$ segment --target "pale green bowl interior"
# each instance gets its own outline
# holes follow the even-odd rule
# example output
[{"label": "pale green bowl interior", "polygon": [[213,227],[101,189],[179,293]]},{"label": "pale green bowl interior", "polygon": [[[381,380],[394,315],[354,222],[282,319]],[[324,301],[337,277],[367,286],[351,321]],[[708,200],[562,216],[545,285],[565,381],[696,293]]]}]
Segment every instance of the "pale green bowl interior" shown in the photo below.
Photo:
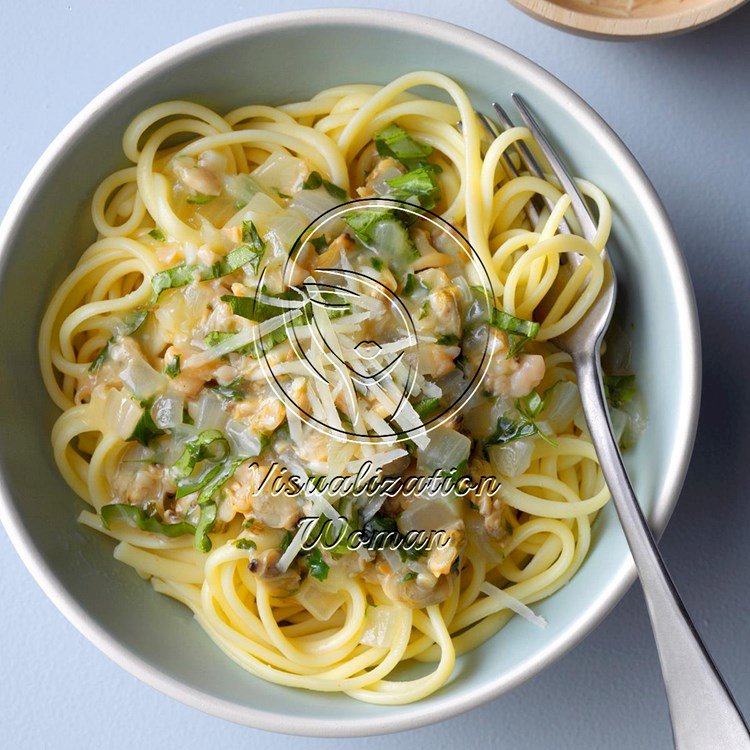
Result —
[{"label": "pale green bowl interior", "polygon": [[624,151],[613,153],[605,131],[569,92],[520,58],[480,38],[424,22],[397,23],[369,12],[330,24],[331,15],[283,22],[249,23],[228,33],[221,44],[204,41],[185,48],[126,86],[114,100],[100,102],[27,192],[12,224],[7,224],[0,291],[0,318],[5,324],[0,358],[2,383],[0,455],[7,489],[6,521],[27,563],[66,614],[104,650],[147,681],[199,707],[238,721],[281,731],[332,734],[367,733],[437,721],[527,677],[583,633],[603,601],[611,604],[628,571],[627,549],[611,506],[597,519],[592,552],[573,582],[536,608],[550,623],[541,631],[517,618],[479,649],[459,659],[450,684],[417,706],[376,707],[334,694],[317,694],[279,687],[254,678],[221,654],[184,607],[158,594],[131,569],[112,559],[112,541],[77,525],[75,518],[84,505],[60,479],[50,449],[49,433],[57,413],[40,383],[36,344],[39,321],[50,297],[95,234],[89,215],[90,196],[101,179],[125,163],[120,144],[125,126],[144,108],[167,99],[187,98],[224,111],[245,103],[275,104],[306,98],[324,88],[347,82],[385,82],[414,69],[437,69],[453,77],[468,90],[476,106],[486,110],[494,98],[508,105],[511,90],[521,91],[544,122],[554,126],[555,137],[577,172],[601,186],[612,199],[625,320],[633,324],[635,366],[650,409],[650,429],[626,461],[639,496],[661,523],[667,520],[693,430],[683,413],[694,409],[690,367],[695,366],[685,349],[693,319],[684,320],[684,280],[675,277],[675,259],[662,252],[664,227],[654,228],[654,208],[636,171],[625,169]]}]

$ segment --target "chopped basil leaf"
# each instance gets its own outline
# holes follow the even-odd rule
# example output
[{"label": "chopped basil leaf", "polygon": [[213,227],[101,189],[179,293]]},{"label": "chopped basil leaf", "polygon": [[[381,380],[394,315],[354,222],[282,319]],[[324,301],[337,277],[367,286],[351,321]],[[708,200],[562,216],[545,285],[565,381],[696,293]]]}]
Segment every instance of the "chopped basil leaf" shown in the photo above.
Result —
[{"label": "chopped basil leaf", "polygon": [[607,400],[612,407],[618,408],[631,400],[637,391],[635,375],[604,375],[603,379],[605,390]]},{"label": "chopped basil leaf", "polygon": [[323,558],[320,550],[316,547],[311,552],[306,559],[308,570],[312,576],[321,581],[325,580],[327,578],[330,568]]},{"label": "chopped basil leaf", "polygon": [[197,193],[188,197],[186,202],[190,204],[203,205],[213,200],[215,196],[208,195],[200,193]]},{"label": "chopped basil leaf", "polygon": [[210,501],[201,505],[199,519],[195,532],[195,540],[194,545],[196,550],[200,552],[206,553],[210,551],[212,547],[212,542],[208,535],[213,528],[215,524],[217,516],[217,507],[214,502]]},{"label": "chopped basil leaf", "polygon": [[312,171],[307,178],[303,183],[302,188],[305,190],[314,190],[320,187],[323,181],[321,175],[316,171]]},{"label": "chopped basil leaf", "polygon": [[544,397],[539,394],[534,388],[529,395],[516,400],[516,408],[521,414],[529,420],[536,418],[544,408],[546,400],[546,391]]},{"label": "chopped basil leaf", "polygon": [[416,571],[410,571],[400,578],[400,582],[404,583],[407,582],[411,581],[417,578],[417,574],[418,575]]},{"label": "chopped basil leaf", "polygon": [[247,459],[244,456],[239,458],[226,460],[216,467],[220,470],[214,474],[206,484],[201,491],[197,502],[202,505],[212,498],[215,493],[231,478],[238,467]]},{"label": "chopped basil leaf", "polygon": [[328,245],[327,240],[325,236],[319,236],[309,240],[318,254],[322,253],[326,249]]},{"label": "chopped basil leaf", "polygon": [[422,207],[429,209],[433,208],[441,196],[440,188],[435,176],[436,170],[433,165],[426,164],[399,176],[386,181],[391,190],[388,196],[401,200],[406,200],[411,197],[417,196]]},{"label": "chopped basil leaf", "polygon": [[345,190],[333,183],[323,178],[318,171],[312,171],[301,187],[305,190],[314,190],[323,186],[331,196],[340,200],[344,200],[348,197]]},{"label": "chopped basil leaf", "polygon": [[108,355],[110,346],[113,340],[114,339],[109,339],[105,344],[95,359],[91,363],[88,368],[88,372],[92,373],[96,373],[101,367],[106,359]]},{"label": "chopped basil leaf", "polygon": [[176,478],[188,477],[193,471],[197,463],[205,459],[220,460],[225,459],[229,452],[229,443],[219,430],[203,430],[199,435],[186,442],[182,453],[171,469]]},{"label": "chopped basil leaf", "polygon": [[109,529],[112,522],[118,520],[122,520],[144,531],[162,534],[169,537],[176,537],[195,533],[195,527],[187,522],[167,523],[161,521],[154,515],[149,515],[140,507],[132,505],[115,503],[102,506],[100,513],[102,521],[105,528]]},{"label": "chopped basil leaf", "polygon": [[143,409],[142,414],[128,440],[136,440],[143,446],[147,447],[153,439],[162,435],[166,434],[165,430],[158,428],[154,422],[151,413],[151,407],[153,403],[153,398],[139,402]]},{"label": "chopped basil leaf", "polygon": [[181,264],[172,268],[157,272],[152,278],[152,287],[156,296],[166,289],[175,288],[189,284],[202,274],[199,266],[185,264]]},{"label": "chopped basil leaf", "polygon": [[234,541],[234,546],[239,549],[246,550],[253,550],[257,549],[257,545],[253,540],[246,538],[242,538]]},{"label": "chopped basil leaf", "polygon": [[394,123],[377,133],[374,139],[378,154],[382,157],[391,157],[400,161],[407,166],[412,166],[429,156],[432,151],[431,146],[416,141],[404,130]]},{"label": "chopped basil leaf", "polygon": [[249,250],[250,258],[247,262],[252,268],[257,274],[260,262],[265,252],[266,244],[260,236],[254,224],[251,220],[243,221],[242,228],[242,241]]},{"label": "chopped basil leaf", "polygon": [[117,327],[115,335],[112,336],[89,366],[88,371],[94,373],[99,370],[109,354],[110,345],[115,341],[118,336],[128,336],[136,332],[142,325],[148,316],[148,310],[136,309],[125,316]]},{"label": "chopped basil leaf", "polygon": [[497,328],[511,334],[523,336],[529,339],[535,338],[538,333],[540,327],[540,323],[518,318],[503,311],[495,309],[492,314],[491,324]]},{"label": "chopped basil leaf", "polygon": [[210,266],[183,264],[155,273],[151,281],[155,299],[165,290],[184,286],[196,281],[206,281],[221,277],[235,272],[245,265],[250,263],[257,272],[258,264],[263,253],[256,248],[249,245],[242,245],[232,250],[224,257]]},{"label": "chopped basil leaf", "polygon": [[344,189],[333,183],[324,179],[323,180],[323,185],[330,196],[343,201],[348,197],[346,192]]},{"label": "chopped basil leaf", "polygon": [[[497,419],[496,430],[484,441],[484,453],[487,457],[487,447],[494,445],[503,445],[522,438],[532,437],[537,435],[552,446],[557,446],[555,442],[541,431],[539,429],[537,424],[525,415],[519,420],[515,420],[505,415]],[[539,410],[543,409],[543,402]]]},{"label": "chopped basil leaf", "polygon": [[408,273],[403,288],[403,294],[406,296],[412,296],[416,291],[428,292],[429,288],[418,275],[412,273]]},{"label": "chopped basil leaf", "polygon": [[509,346],[508,357],[512,357],[516,356],[522,352],[525,345],[529,340],[536,338],[540,328],[540,323],[518,318],[503,311],[493,308],[490,317],[490,324],[496,328],[505,331],[508,335]]},{"label": "chopped basil leaf", "polygon": [[346,224],[353,230],[355,234],[364,244],[368,244],[372,242],[374,229],[381,221],[397,221],[391,209],[385,208],[371,208],[357,211],[346,214],[343,218]]},{"label": "chopped basil leaf", "polygon": [[155,240],[161,242],[166,242],[166,237],[162,230],[157,227],[148,232],[149,236]]},{"label": "chopped basil leaf", "polygon": [[216,385],[210,389],[226,401],[239,401],[243,399],[245,395],[241,376],[239,376],[226,385]]},{"label": "chopped basil leaf", "polygon": [[[215,346],[236,335],[234,332],[230,332],[210,331],[204,338],[204,343],[208,348]],[[248,344],[237,348],[232,351],[241,354],[247,354],[253,352],[253,344]]]},{"label": "chopped basil leaf", "polygon": [[342,218],[360,242],[375,252],[400,276],[405,272],[410,262],[419,257],[419,253],[409,233],[406,225],[392,209],[378,207],[356,211],[347,214]]},{"label": "chopped basil leaf", "polygon": [[165,367],[165,374],[171,378],[175,378],[181,371],[181,356],[178,354],[172,357]]},{"label": "chopped basil leaf", "polygon": [[[195,547],[198,551],[207,552],[212,548],[212,543],[207,533],[213,529],[217,516],[217,507],[212,498],[230,479],[240,464],[247,459],[241,458],[226,460],[222,463],[216,465],[203,475],[201,479],[203,486],[197,499],[197,503],[201,510],[199,520],[195,534]],[[179,499],[181,489],[178,481],[178,491],[177,496]],[[197,487],[189,491],[197,491]]]},{"label": "chopped basil leaf", "polygon": [[454,334],[445,334],[437,337],[437,344],[443,346],[455,346],[459,344],[460,340],[458,336]]},{"label": "chopped basil leaf", "polygon": [[[233,295],[223,295],[220,299],[229,305],[233,313],[250,320],[260,323],[284,313],[287,308],[258,300],[253,297],[240,297]],[[277,295],[269,295],[264,286],[262,290],[264,295],[278,299],[302,301],[302,296],[296,291],[290,290]]]},{"label": "chopped basil leaf", "polygon": [[220,471],[221,464],[207,466],[197,477],[188,477],[176,480],[177,487],[175,497],[178,500],[186,496],[203,489]]},{"label": "chopped basil leaf", "polygon": [[275,187],[271,188],[277,195],[279,197],[283,199],[291,199],[292,196],[288,194],[281,192],[279,188]]},{"label": "chopped basil leaf", "polygon": [[439,408],[441,399],[437,396],[432,398],[427,398],[414,405],[414,408],[418,415],[423,419],[434,412]]},{"label": "chopped basil leaf", "polygon": [[494,445],[504,445],[519,439],[533,436],[540,433],[536,424],[525,419],[516,421],[506,416],[502,416],[497,420],[496,429],[484,442],[484,451],[487,456],[487,447]]},{"label": "chopped basil leaf", "polygon": [[371,264],[374,269],[379,272],[383,270],[384,265],[382,260],[380,258],[373,256],[371,259]]}]

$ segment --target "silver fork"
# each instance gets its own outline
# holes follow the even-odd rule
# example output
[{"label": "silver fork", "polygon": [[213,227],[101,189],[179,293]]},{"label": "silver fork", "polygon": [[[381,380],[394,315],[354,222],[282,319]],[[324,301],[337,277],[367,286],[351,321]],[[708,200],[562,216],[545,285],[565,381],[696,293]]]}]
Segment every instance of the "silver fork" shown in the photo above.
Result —
[{"label": "silver fork", "polygon": [[[617,443],[614,439],[606,405],[599,354],[603,337],[611,320],[616,298],[616,278],[608,256],[603,252],[605,274],[602,289],[589,311],[574,328],[552,341],[571,356],[577,376],[584,412],[595,449],[638,571],[647,604],[663,674],[671,717],[675,748],[679,750],[750,750],[750,732],[729,690],[702,642],[676,590],[640,508],[627,475]],[[591,241],[596,233],[596,225],[573,179],[519,94],[513,94],[512,99],[524,123],[531,132],[560,184],[571,200],[571,207],[585,238]],[[543,178],[543,170],[526,144],[518,143],[517,150],[530,173]],[[499,104],[493,103],[494,108],[504,129],[512,127],[512,122]],[[480,118],[491,134],[498,132],[486,116],[480,114]],[[568,259],[572,266],[580,264],[581,256],[574,255]],[[518,174],[510,158],[505,162],[512,173]],[[571,231],[566,224],[560,231]]]}]

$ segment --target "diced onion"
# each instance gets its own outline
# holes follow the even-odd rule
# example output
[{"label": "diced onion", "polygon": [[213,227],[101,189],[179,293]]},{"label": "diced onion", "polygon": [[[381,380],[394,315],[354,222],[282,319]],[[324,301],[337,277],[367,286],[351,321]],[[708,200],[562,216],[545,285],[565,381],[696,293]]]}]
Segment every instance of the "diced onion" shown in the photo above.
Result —
[{"label": "diced onion", "polygon": [[556,434],[568,427],[573,420],[580,405],[580,396],[578,387],[574,382],[562,381],[553,387],[547,399],[544,411],[544,418]]},{"label": "diced onion", "polygon": [[249,457],[254,457],[260,454],[262,446],[259,436],[255,433],[244,423],[238,420],[230,419],[226,424],[225,433],[233,448],[233,452],[240,456]]},{"label": "diced onion", "polygon": [[252,178],[257,182],[268,192],[277,190],[281,193],[289,195],[296,192],[300,189],[308,170],[304,161],[283,152],[279,152],[271,155],[256,169],[251,174]]},{"label": "diced onion", "polygon": [[196,402],[189,407],[189,412],[194,421],[196,427],[201,431],[208,429],[214,429],[223,430],[227,420],[227,415],[223,408],[223,400],[217,395],[209,391],[204,391]]},{"label": "diced onion", "polygon": [[451,281],[458,289],[460,294],[462,307],[467,308],[474,302],[474,295],[467,280],[462,276],[458,276]]},{"label": "diced onion", "polygon": [[159,428],[164,429],[172,428],[182,423],[183,417],[184,402],[182,396],[172,395],[165,395],[157,398],[154,402],[151,409],[151,415],[155,425]]},{"label": "diced onion", "polygon": [[398,517],[398,527],[401,533],[405,534],[411,531],[423,531],[428,532],[448,529],[460,520],[460,516],[456,510],[455,505],[438,497],[426,498],[414,497],[406,508]]},{"label": "diced onion", "polygon": [[314,578],[308,577],[302,585],[296,595],[297,600],[316,620],[324,622],[330,619],[337,610],[345,604],[346,597],[340,593],[332,590]]},{"label": "diced onion", "polygon": [[376,648],[386,648],[391,644],[396,635],[399,617],[399,611],[396,607],[388,605],[380,605],[376,607],[368,607],[365,616],[365,625],[360,638],[360,643]]},{"label": "diced onion", "polygon": [[210,169],[217,173],[224,173],[227,169],[227,159],[225,155],[215,150],[209,149],[201,154],[198,160],[198,166],[205,167]]},{"label": "diced onion", "polygon": [[459,432],[447,427],[438,427],[430,432],[430,444],[424,449],[418,450],[418,456],[417,465],[419,470],[431,474],[435,471],[440,469],[450,472],[458,468],[468,459],[471,448],[471,439]]},{"label": "diced onion", "polygon": [[273,250],[272,254],[276,256],[286,255],[309,223],[306,217],[298,211],[290,209],[273,217],[269,223],[266,238]]},{"label": "diced onion", "polygon": [[122,381],[134,395],[141,399],[148,398],[158,391],[163,389],[166,383],[165,376],[153,369],[143,358],[136,356],[130,356],[119,374]]},{"label": "diced onion", "polygon": [[323,189],[315,190],[302,190],[296,194],[290,204],[290,208],[295,209],[305,216],[311,221],[317,218],[339,204],[338,200],[330,195]]},{"label": "diced onion", "polygon": [[243,173],[243,174],[228,176],[225,181],[225,190],[234,200],[247,204],[260,191],[260,187],[256,181],[248,175]]},{"label": "diced onion", "polygon": [[495,565],[501,563],[504,558],[503,554],[497,549],[486,529],[483,518],[477,511],[471,511],[465,519],[468,542],[476,548],[490,565]]},{"label": "diced onion", "polygon": [[108,427],[124,440],[128,439],[133,432],[137,423],[141,416],[142,410],[138,403],[117,390],[113,389],[108,392],[104,405],[104,420]]},{"label": "diced onion", "polygon": [[647,415],[644,401],[640,393],[636,393],[631,400],[622,406],[622,410],[628,415],[628,421],[622,437],[622,447],[627,448],[635,444],[645,431],[648,423]]},{"label": "diced onion", "polygon": [[394,179],[403,175],[404,171],[396,162],[386,165],[381,163],[382,168],[378,168],[371,183],[372,189],[379,195],[387,195],[393,190],[388,184],[388,180]]},{"label": "diced onion", "polygon": [[495,445],[488,447],[487,452],[494,470],[499,474],[509,477],[514,477],[518,476],[527,470],[530,464],[533,450],[533,441],[528,438],[522,438],[503,445]]}]

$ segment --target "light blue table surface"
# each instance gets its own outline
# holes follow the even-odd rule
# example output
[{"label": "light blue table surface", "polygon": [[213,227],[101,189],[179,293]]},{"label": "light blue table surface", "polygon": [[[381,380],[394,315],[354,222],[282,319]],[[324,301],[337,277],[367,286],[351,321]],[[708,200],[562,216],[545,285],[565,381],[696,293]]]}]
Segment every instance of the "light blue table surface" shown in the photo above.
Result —
[{"label": "light blue table surface", "polygon": [[[750,712],[750,498],[747,479],[750,466],[750,313],[750,5],[711,27],[670,40],[623,44],[576,38],[534,22],[501,0],[446,0],[370,3],[349,1],[346,5],[380,6],[426,14],[468,26],[512,47],[552,72],[590,103],[628,144],[663,198],[686,255],[696,288],[704,347],[704,390],[697,445],[685,488],[661,547],[695,620],[744,709]],[[636,585],[591,637],[542,674],[503,698],[443,724],[399,735],[360,740],[319,740],[285,737],[239,727],[202,714],[157,693],[117,667],[74,630],[37,587],[0,530],[0,745],[9,748],[199,748],[512,748],[556,750],[658,749],[671,747],[665,700],[642,596]],[[124,72],[166,46],[214,26],[253,15],[327,5],[319,2],[254,2],[239,0],[3,0],[0,10],[0,213],[4,212],[27,171],[55,135],[83,105]]]}]

